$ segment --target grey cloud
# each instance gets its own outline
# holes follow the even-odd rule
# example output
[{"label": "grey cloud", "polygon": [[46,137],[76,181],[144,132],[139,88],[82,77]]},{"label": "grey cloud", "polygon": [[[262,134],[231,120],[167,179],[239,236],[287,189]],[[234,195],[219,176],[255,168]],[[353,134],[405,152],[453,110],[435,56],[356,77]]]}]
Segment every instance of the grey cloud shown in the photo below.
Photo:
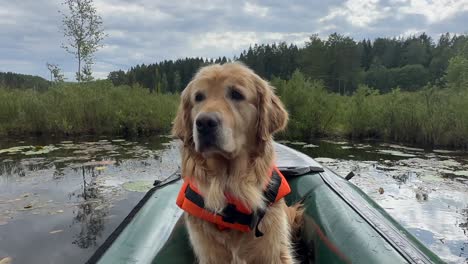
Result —
[{"label": "grey cloud", "polygon": [[[95,0],[98,11],[103,17],[105,29],[109,35],[104,41],[105,47],[96,53],[96,63],[94,69],[97,77],[105,77],[109,71],[128,68],[140,63],[151,63],[166,59],[175,59],[191,56],[214,57],[226,55],[233,56],[255,42],[289,41],[302,42],[309,34],[317,33],[324,37],[334,32],[345,34],[358,39],[385,36],[398,36],[414,32],[425,31],[430,35],[435,37],[444,32],[464,33],[468,12],[462,3],[455,8],[450,6],[438,16],[437,7],[430,6],[423,13],[418,10],[417,2],[408,0],[394,0],[368,1],[370,8],[355,9],[359,1],[352,0],[314,1],[303,0],[293,1],[268,0],[264,1],[210,0],[195,1],[185,0],[180,1],[122,0]],[[71,80],[76,67],[73,57],[60,48],[60,44],[65,41],[60,30],[61,17],[56,10],[63,8],[60,4],[60,0],[25,0],[16,2],[4,1],[0,15],[0,71],[9,71],[48,76],[45,65],[47,61],[60,64],[68,76]]]}]

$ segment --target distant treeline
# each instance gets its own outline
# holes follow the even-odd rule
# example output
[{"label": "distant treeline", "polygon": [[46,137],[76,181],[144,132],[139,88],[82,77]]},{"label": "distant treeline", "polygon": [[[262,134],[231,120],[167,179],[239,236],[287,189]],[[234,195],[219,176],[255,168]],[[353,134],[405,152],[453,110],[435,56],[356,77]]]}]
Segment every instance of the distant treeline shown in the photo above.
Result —
[{"label": "distant treeline", "polygon": [[[242,61],[267,80],[277,77],[287,80],[291,78],[293,72],[298,69],[308,78],[322,81],[329,91],[345,94],[352,94],[361,83],[383,92],[388,92],[393,88],[398,87],[404,91],[412,91],[417,90],[429,83],[434,84],[440,84],[445,82],[444,76],[450,59],[461,50],[468,41],[468,36],[444,34],[435,42],[432,38],[425,34],[403,38],[378,38],[372,41],[368,40],[355,41],[353,38],[334,33],[326,39],[321,39],[313,34],[303,47],[285,43],[255,45],[232,59]],[[169,60],[147,65],[138,65],[125,72],[121,70],[110,73],[108,77],[115,85],[129,85],[138,84],[153,91],[164,92],[180,92],[188,83],[197,69],[206,64],[226,62],[231,59],[224,58],[212,59],[192,58],[180,59],[175,61]]]},{"label": "distant treeline", "polygon": [[50,86],[50,82],[41,77],[37,76],[27,75],[9,72],[0,72],[0,87],[23,89],[45,90]]}]

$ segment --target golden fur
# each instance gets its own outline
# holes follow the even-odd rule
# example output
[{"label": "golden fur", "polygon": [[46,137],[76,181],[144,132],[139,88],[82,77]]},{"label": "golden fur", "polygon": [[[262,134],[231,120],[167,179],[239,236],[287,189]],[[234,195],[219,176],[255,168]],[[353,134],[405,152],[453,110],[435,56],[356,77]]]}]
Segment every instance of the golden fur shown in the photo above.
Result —
[{"label": "golden fur", "polygon": [[[288,116],[279,98],[275,95],[272,87],[248,68],[239,63],[230,63],[222,65],[212,65],[204,67],[197,73],[181,95],[181,103],[173,127],[173,134],[183,141],[182,154],[182,176],[191,178],[205,198],[205,206],[219,213],[226,206],[225,193],[229,193],[250,208],[256,210],[264,206],[263,188],[269,179],[268,173],[274,162],[274,153],[272,135],[286,127]],[[296,224],[300,211],[296,206],[288,208],[283,199],[268,207],[266,214],[258,227],[265,235],[255,238],[254,232],[244,233],[234,230],[221,231],[213,224],[186,214],[185,219],[193,249],[200,263],[294,263],[291,247],[291,225]],[[195,120],[200,113],[214,112],[221,117],[221,126],[216,138],[218,144],[216,148],[209,151],[200,151]],[[234,89],[242,94],[243,100],[234,100],[228,96]],[[203,101],[198,101],[195,97],[199,94],[203,94]]]}]

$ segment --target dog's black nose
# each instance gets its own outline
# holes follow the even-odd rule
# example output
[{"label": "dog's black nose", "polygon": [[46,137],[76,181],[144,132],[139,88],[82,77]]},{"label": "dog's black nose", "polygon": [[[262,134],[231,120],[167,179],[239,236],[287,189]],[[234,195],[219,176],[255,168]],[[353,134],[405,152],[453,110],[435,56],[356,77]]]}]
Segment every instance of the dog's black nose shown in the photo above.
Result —
[{"label": "dog's black nose", "polygon": [[195,124],[196,122],[197,131],[204,134],[213,132],[217,129],[220,124],[220,118],[219,118],[217,113],[206,112],[208,113],[203,113],[199,114],[197,118]]}]

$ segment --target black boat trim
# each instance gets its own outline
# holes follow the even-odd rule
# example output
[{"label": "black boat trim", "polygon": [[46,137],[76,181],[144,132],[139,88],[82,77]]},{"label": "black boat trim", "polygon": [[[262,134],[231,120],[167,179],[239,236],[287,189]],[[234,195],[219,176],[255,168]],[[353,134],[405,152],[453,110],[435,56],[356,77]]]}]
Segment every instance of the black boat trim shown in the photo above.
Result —
[{"label": "black boat trim", "polygon": [[[408,242],[407,238],[403,236],[399,230],[395,229],[395,227],[388,223],[388,220],[378,213],[375,208],[371,207],[366,203],[358,201],[363,198],[359,195],[352,195],[348,189],[352,187],[345,184],[341,184],[334,180],[328,173],[332,173],[336,175],[336,177],[342,177],[329,170],[324,173],[320,173],[320,176],[325,183],[345,202],[371,226],[375,230],[398,252],[410,263],[425,264],[435,263],[427,257],[422,251],[411,243]],[[360,197],[357,200],[356,197]]]},{"label": "black boat trim", "polygon": [[156,181],[153,187],[149,190],[147,192],[144,196],[131,211],[117,227],[108,237],[87,261],[86,264],[93,264],[98,262],[99,260],[105,253],[119,236],[123,231],[126,227],[145,204],[152,196],[154,192],[163,187],[176,182],[181,179],[181,175],[179,171],[177,171],[162,181]]},{"label": "black boat trim", "polygon": [[306,166],[302,167],[303,166],[293,167],[284,167],[278,166],[278,168],[282,173],[285,177],[295,176],[299,176],[311,173],[324,172],[324,169],[321,167],[310,166]]}]

